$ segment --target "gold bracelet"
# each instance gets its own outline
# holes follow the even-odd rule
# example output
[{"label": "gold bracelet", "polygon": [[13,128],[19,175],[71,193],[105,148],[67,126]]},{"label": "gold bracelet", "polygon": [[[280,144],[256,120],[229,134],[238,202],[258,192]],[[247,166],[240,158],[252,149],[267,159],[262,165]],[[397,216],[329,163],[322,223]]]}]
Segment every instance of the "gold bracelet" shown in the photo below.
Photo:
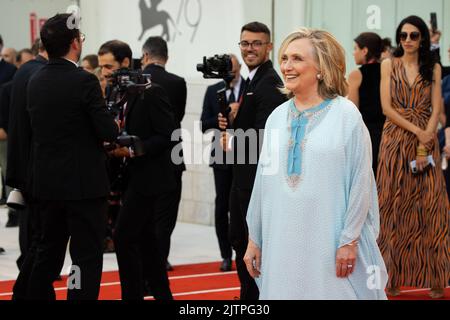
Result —
[{"label": "gold bracelet", "polygon": [[420,147],[417,147],[416,151],[416,155],[419,156],[426,156],[424,157],[428,156],[428,150],[426,148],[422,147],[418,146]]},{"label": "gold bracelet", "polygon": [[349,246],[357,246],[358,244],[358,240],[354,240],[354,241],[346,245]]},{"label": "gold bracelet", "polygon": [[424,151],[420,150],[422,151],[417,151],[416,155],[419,156],[424,156],[424,157],[428,156],[428,152]]},{"label": "gold bracelet", "polygon": [[422,151],[427,152],[428,151],[425,147],[419,146],[417,147],[417,151]]}]

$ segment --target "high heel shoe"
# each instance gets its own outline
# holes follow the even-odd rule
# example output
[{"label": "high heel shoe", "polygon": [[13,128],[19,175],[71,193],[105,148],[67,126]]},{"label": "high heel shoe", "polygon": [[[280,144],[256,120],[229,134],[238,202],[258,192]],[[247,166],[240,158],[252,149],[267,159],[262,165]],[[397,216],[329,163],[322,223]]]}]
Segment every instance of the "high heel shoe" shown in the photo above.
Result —
[{"label": "high heel shoe", "polygon": [[431,289],[429,296],[433,299],[440,299],[444,297],[444,289],[442,288],[435,288]]},{"label": "high heel shoe", "polygon": [[401,293],[400,288],[396,287],[394,288],[388,288],[386,291],[387,295],[392,297],[396,297],[400,295]]}]

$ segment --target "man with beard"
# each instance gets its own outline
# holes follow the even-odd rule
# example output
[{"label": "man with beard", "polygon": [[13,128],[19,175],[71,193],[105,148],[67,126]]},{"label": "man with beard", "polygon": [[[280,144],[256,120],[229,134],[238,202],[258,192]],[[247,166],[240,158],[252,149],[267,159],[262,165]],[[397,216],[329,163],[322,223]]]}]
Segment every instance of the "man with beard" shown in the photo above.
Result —
[{"label": "man with beard", "polygon": [[[123,131],[140,139],[142,146],[142,154],[133,154],[129,148],[116,148],[110,154],[115,157],[125,159],[124,178],[124,194],[122,198],[122,204],[114,231],[114,243],[118,262],[123,300],[142,300],[144,296],[144,279],[148,280],[156,300],[169,300],[173,299],[169,284],[164,258],[158,248],[158,240],[155,225],[155,215],[161,211],[162,200],[167,193],[175,191],[176,185],[170,156],[172,144],[171,136],[176,127],[172,112],[172,108],[166,93],[162,88],[153,82],[151,87],[139,92],[128,92],[125,98],[124,113],[122,125]],[[105,77],[110,80],[113,72],[119,69],[129,69],[132,58],[132,52],[128,44],[114,39],[102,45],[99,51],[99,64]]]}]

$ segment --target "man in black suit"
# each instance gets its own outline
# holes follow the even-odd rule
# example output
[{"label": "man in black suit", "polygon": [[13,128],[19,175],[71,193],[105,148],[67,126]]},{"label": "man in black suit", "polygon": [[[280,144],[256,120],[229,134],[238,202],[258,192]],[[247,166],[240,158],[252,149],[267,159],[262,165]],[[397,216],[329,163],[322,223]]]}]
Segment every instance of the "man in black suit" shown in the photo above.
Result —
[{"label": "man in black suit", "polygon": [[[172,298],[164,259],[158,249],[154,219],[155,212],[160,211],[161,197],[170,192],[174,192],[176,186],[170,157],[172,144],[171,136],[176,127],[168,98],[164,90],[156,84],[141,93],[129,93],[126,98],[125,117],[123,129],[127,134],[139,137],[142,142],[144,154],[135,156],[126,148],[117,148],[110,153],[114,156],[126,159],[125,178],[125,194],[122,201],[123,205],[120,211],[114,233],[114,241],[119,268],[123,300],[141,300],[144,296],[144,278],[149,280],[155,299],[171,300]],[[99,64],[105,77],[111,79],[111,75],[116,69],[130,66],[132,59],[132,52],[128,45],[120,41],[112,41],[103,45],[99,51]]]},{"label": "man in black suit", "polygon": [[[17,69],[15,66],[5,61],[0,54],[0,86],[7,82],[11,81]],[[0,34],[0,52],[2,51],[4,44],[2,38]]]},{"label": "man in black suit", "polygon": [[[217,116],[221,112],[217,93],[225,88],[225,83],[223,81],[208,87],[205,96],[201,118],[202,130],[203,134],[213,129],[214,133],[212,141],[212,145],[210,165],[213,169],[216,194],[215,203],[215,228],[221,254],[223,260],[220,269],[222,272],[231,271],[232,267],[232,248],[229,238],[229,204],[232,181],[232,166],[226,163],[226,152],[220,152],[216,158],[216,152],[222,149],[220,145],[220,138],[219,125]],[[227,103],[231,109],[230,113],[237,113],[244,88],[244,80],[240,74],[241,66],[236,56],[231,55],[232,59],[234,79],[230,84],[231,88],[226,91],[226,95]]]},{"label": "man in black suit", "polygon": [[[7,157],[8,130],[9,118],[9,112],[11,100],[11,95],[13,86],[13,82],[12,80],[0,86],[0,161],[2,185],[2,193],[1,195],[2,199],[8,199],[11,189],[6,182],[6,174],[8,166]],[[7,228],[13,228],[19,226],[19,222],[20,210],[16,210],[8,207],[8,220],[5,226]]]},{"label": "man in black suit", "polygon": [[[165,68],[169,58],[167,44],[163,38],[159,37],[149,37],[143,46],[143,55],[141,61],[144,73],[151,75],[152,82],[161,86],[167,93],[175,118],[176,129],[180,129],[182,121],[184,117],[186,108],[187,90],[186,83],[184,79],[174,74],[168,72]],[[187,169],[183,161],[181,163],[173,166],[176,183],[176,191],[168,193],[160,200],[163,201],[162,211],[155,213],[155,223],[159,248],[163,256],[167,262],[166,267],[168,271],[174,270],[168,261],[170,246],[170,239],[176,224],[179,206],[181,200],[182,188],[182,174]],[[183,143],[180,138],[179,143]]]},{"label": "man in black suit", "polygon": [[[11,190],[10,186],[6,182],[6,174],[8,166],[7,157],[7,144],[9,139],[8,135],[9,115],[9,111],[10,107],[12,90],[13,86],[13,82],[12,80],[0,86],[0,161],[2,185],[3,186],[1,195],[2,199],[8,199]],[[20,210],[16,210],[8,207],[8,220],[5,226],[7,228],[14,228],[19,226],[19,222]]]},{"label": "man in black suit", "polygon": [[[0,96],[2,96],[3,86],[6,85],[6,92],[4,97],[5,101],[7,99],[6,94],[8,94],[11,88],[11,82],[17,70],[15,66],[5,61],[0,54]],[[2,166],[2,181],[3,189],[2,187],[3,194],[1,195],[2,201],[6,201],[7,195],[5,182],[6,164],[6,152],[7,138],[6,133],[2,126],[0,129],[0,155]],[[8,213],[9,219],[6,226],[17,226],[16,221],[17,219],[13,212]],[[2,52],[3,47],[4,43],[2,38],[0,34],[0,52]],[[6,108],[1,105],[6,103],[1,101],[0,102],[0,108],[2,111]],[[3,119],[2,122],[5,123],[6,119]]]},{"label": "man in black suit", "polygon": [[[232,139],[228,133],[222,133],[222,144],[226,151],[232,145],[231,151],[235,154],[233,169],[233,181],[230,199],[230,236],[232,245],[236,252],[236,263],[241,284],[241,300],[254,300],[259,298],[259,292],[255,282],[249,274],[243,260],[248,244],[248,232],[246,217],[257,169],[257,161],[262,143],[259,132],[264,129],[267,119],[274,109],[286,101],[286,97],[278,90],[282,85],[282,81],[274,69],[269,57],[272,47],[270,30],[263,23],[254,22],[246,25],[242,28],[240,46],[242,56],[250,72],[239,110],[235,118],[231,115],[229,119],[219,116],[219,125],[220,129],[226,129],[230,121],[234,130],[239,130]],[[254,130],[256,146],[250,145],[251,141],[245,136],[248,131]],[[241,144],[246,147],[241,150],[237,149]]]},{"label": "man in black suit", "polygon": [[[13,77],[16,71],[17,70],[15,66],[4,61],[0,53],[0,87],[4,84],[12,80]],[[0,52],[2,51],[4,43],[2,38],[0,34]],[[0,247],[0,253],[4,253],[5,251],[4,249]],[[6,143],[1,141],[0,141],[0,143]],[[1,92],[1,87],[0,90]]]},{"label": "man in black suit", "polygon": [[[11,187],[20,190],[24,197],[26,204],[26,208],[20,211],[19,222],[19,241],[21,254],[17,261],[20,272],[13,289],[14,294],[13,300],[22,300],[27,298],[28,281],[31,273],[36,254],[37,244],[41,234],[39,228],[39,214],[36,210],[35,202],[31,195],[29,175],[30,177],[31,131],[31,124],[29,114],[27,110],[27,90],[28,84],[32,76],[47,64],[48,60],[48,55],[43,45],[42,41],[39,40],[38,54],[36,58],[26,63],[19,69],[14,78],[9,115],[8,134],[8,164],[6,175],[6,184]],[[64,261],[65,251],[59,258],[59,262],[60,266],[56,276],[58,275]]]},{"label": "man in black suit", "polygon": [[84,36],[77,28],[68,28],[69,14],[57,14],[46,22],[42,28],[40,35],[49,56],[49,63],[40,69],[31,79],[28,86],[28,109],[31,121],[32,139],[31,194],[36,199],[41,221],[42,234],[38,245],[37,254],[31,275],[29,287],[29,299],[56,299],[52,283],[60,265],[59,258],[66,248],[70,236],[70,252],[73,265],[73,281],[69,282],[68,300],[94,300],[98,298],[102,271],[103,257],[102,247],[106,224],[107,195],[109,190],[103,145],[104,141],[115,141],[119,132],[119,126],[106,110],[98,78],[77,66],[81,55]]}]

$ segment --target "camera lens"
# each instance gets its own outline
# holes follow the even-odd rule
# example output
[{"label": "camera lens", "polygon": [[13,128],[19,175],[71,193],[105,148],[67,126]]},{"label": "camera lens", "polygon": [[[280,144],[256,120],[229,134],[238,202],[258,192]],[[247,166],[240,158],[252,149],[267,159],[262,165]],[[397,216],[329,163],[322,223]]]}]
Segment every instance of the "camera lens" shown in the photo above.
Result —
[{"label": "camera lens", "polygon": [[205,70],[205,68],[204,64],[197,64],[197,71],[202,72],[202,74]]}]

